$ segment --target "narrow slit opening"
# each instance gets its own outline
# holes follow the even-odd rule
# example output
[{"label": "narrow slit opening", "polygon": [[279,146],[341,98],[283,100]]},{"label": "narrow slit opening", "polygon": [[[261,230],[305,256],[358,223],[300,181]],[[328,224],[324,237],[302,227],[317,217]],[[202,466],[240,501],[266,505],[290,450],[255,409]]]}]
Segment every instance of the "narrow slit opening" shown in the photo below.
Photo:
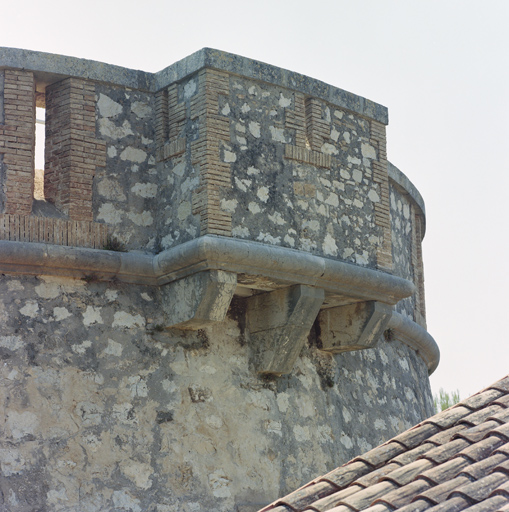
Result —
[{"label": "narrow slit opening", "polygon": [[34,182],[34,199],[39,200],[45,200],[44,189],[44,178],[45,156],[45,108],[37,106],[36,109],[35,134],[35,159]]}]

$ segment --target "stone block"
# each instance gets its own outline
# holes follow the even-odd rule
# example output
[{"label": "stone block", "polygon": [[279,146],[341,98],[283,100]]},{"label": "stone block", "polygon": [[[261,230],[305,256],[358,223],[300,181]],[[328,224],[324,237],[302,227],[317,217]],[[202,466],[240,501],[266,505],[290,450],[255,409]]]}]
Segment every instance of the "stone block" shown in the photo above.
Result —
[{"label": "stone block", "polygon": [[324,290],[304,285],[297,285],[250,297],[247,301],[247,325],[252,351],[252,360],[256,369],[259,373],[280,375],[290,373],[297,358],[303,346],[324,299]]},{"label": "stone block", "polygon": [[365,349],[374,347],[390,321],[392,313],[392,306],[375,301],[367,301],[323,310],[318,317],[322,350],[333,353]]},{"label": "stone block", "polygon": [[237,277],[235,273],[226,272],[218,270],[212,270],[197,273],[166,285],[161,289],[163,310],[165,315],[165,326],[189,330],[197,330],[214,323],[223,321],[225,317],[237,284]]}]

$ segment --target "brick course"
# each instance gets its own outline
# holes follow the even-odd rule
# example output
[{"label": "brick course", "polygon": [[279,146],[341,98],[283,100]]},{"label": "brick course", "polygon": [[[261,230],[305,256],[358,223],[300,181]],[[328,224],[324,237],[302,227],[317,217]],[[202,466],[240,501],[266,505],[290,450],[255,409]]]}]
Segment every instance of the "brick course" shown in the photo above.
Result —
[{"label": "brick course", "polygon": [[390,207],[386,144],[386,132],[385,125],[375,121],[371,121],[370,126],[370,144],[376,148],[378,159],[372,163],[373,169],[373,181],[378,184],[380,193],[380,201],[374,205],[375,213],[375,224],[382,230],[382,242],[377,251],[377,268],[390,272],[393,268],[392,259],[392,238],[390,218]]},{"label": "brick course", "polygon": [[82,80],[69,78],[48,87],[46,93],[46,139],[45,162],[45,197],[73,220],[93,220],[92,203],[92,184],[96,168],[105,166],[105,143],[95,138],[95,84]]},{"label": "brick course", "polygon": [[3,86],[3,125],[0,125],[0,151],[3,155],[3,213],[27,215],[31,213],[33,194],[34,152],[35,144],[35,85],[33,73],[29,71],[5,70]]},{"label": "brick course", "polygon": [[201,216],[200,235],[213,234],[231,236],[231,214],[222,210],[220,204],[222,189],[231,187],[231,177],[230,164],[222,161],[221,154],[224,144],[230,142],[230,134],[229,119],[219,113],[219,96],[229,94],[229,78],[227,73],[207,69],[198,73],[198,93],[191,99],[191,119],[198,119],[200,130],[200,137],[191,143],[192,164],[198,167],[200,172],[200,187],[193,192],[193,213]]}]

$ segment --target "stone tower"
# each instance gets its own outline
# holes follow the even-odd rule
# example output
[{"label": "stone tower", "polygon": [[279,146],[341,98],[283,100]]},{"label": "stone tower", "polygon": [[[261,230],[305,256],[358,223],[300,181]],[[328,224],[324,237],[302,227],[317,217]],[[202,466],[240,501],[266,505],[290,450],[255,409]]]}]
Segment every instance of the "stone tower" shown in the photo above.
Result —
[{"label": "stone tower", "polygon": [[[56,55],[0,47],[0,354],[2,358],[0,414],[0,509],[14,511],[249,512],[428,416],[433,411],[428,376],[438,365],[438,347],[426,330],[421,245],[425,224],[424,202],[410,180],[387,160],[385,130],[388,120],[386,107],[302,75],[220,51],[204,49],[156,74]],[[34,200],[35,106],[46,109],[44,200]]]}]

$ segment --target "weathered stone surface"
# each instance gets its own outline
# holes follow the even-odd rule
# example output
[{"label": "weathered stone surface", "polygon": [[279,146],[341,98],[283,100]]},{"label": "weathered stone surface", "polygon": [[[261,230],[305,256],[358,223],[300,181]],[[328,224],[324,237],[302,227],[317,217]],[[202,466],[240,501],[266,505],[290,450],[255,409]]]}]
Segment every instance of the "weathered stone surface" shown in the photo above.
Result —
[{"label": "weathered stone surface", "polygon": [[324,290],[301,285],[296,286],[254,296],[247,300],[247,328],[249,332],[250,345],[253,352],[253,361],[255,368],[259,373],[280,375],[290,373],[297,358],[303,346],[324,299]]},{"label": "weathered stone surface", "polygon": [[318,320],[321,344],[323,350],[333,353],[337,353],[374,347],[389,323],[392,313],[392,307],[379,302],[364,302],[323,310],[319,315]]},{"label": "weathered stone surface", "polygon": [[240,303],[233,305],[225,320],[199,331],[159,330],[164,321],[154,288],[116,283],[96,283],[64,278],[3,276],[0,282],[0,319],[2,323],[0,408],[3,428],[0,438],[3,506],[13,512],[24,512],[28,509],[64,511],[81,509],[99,512],[117,507],[179,511],[197,502],[202,510],[232,511],[237,504],[265,503],[413,425],[432,411],[427,370],[421,358],[401,342],[380,340],[376,349],[331,355],[317,349],[318,341],[312,328],[292,371],[273,382],[260,377],[250,366],[251,350]]},{"label": "weathered stone surface", "polygon": [[196,330],[201,329],[210,324],[220,322],[224,320],[237,285],[237,274],[220,271],[204,271],[165,285],[161,290],[162,298],[162,307],[165,314],[165,327],[171,327]]}]

